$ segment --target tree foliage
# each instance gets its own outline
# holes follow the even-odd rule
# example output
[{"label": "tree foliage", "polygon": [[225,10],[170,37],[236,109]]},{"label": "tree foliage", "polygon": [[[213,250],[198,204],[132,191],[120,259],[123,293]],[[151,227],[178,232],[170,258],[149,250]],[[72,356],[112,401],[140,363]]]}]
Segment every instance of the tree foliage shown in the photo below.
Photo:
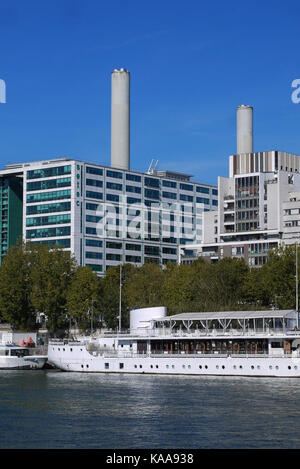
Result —
[{"label": "tree foliage", "polygon": [[35,328],[36,324],[35,319],[35,309],[33,305],[31,297],[32,285],[32,279],[31,274],[33,269],[30,252],[29,253],[24,244],[20,244],[11,248],[6,255],[1,266],[0,275],[0,309],[2,320],[10,323],[12,326],[21,330]]},{"label": "tree foliage", "polygon": [[79,328],[84,330],[88,328],[90,324],[97,320],[99,318],[100,306],[100,283],[95,272],[94,272],[88,267],[83,267],[79,266],[72,277],[67,294],[66,309],[70,320],[75,321]]},{"label": "tree foliage", "polygon": [[155,264],[146,264],[140,267],[129,264],[109,268],[104,277],[99,278],[89,267],[79,267],[70,253],[61,249],[24,243],[11,248],[5,257],[0,269],[0,318],[18,329],[33,329],[36,325],[36,315],[43,312],[47,318],[47,326],[50,332],[54,334],[68,329],[70,322],[85,330],[89,329],[93,320],[96,327],[100,315],[106,327],[116,329],[119,325],[120,289],[120,270],[122,287],[121,310],[122,328],[129,327],[129,310],[135,308],[166,306],[169,314],[188,312],[257,309],[268,309],[273,306],[283,309],[295,309],[296,287],[295,279],[296,267],[295,246],[282,247],[271,252],[265,265],[259,269],[250,269],[243,259],[224,258],[214,265],[201,258],[188,265],[169,264],[162,266]]}]

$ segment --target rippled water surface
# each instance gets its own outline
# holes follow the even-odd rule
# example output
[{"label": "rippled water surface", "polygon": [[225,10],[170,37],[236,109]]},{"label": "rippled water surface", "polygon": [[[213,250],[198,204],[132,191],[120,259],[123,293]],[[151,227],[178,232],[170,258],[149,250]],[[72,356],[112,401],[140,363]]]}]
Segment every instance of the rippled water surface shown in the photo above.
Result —
[{"label": "rippled water surface", "polygon": [[300,379],[280,379],[229,377],[199,377],[65,373],[58,371],[35,371],[0,371],[0,448],[89,448],[121,449],[125,448],[146,449],[158,448],[162,449],[191,448],[195,449],[228,448],[300,448]]}]

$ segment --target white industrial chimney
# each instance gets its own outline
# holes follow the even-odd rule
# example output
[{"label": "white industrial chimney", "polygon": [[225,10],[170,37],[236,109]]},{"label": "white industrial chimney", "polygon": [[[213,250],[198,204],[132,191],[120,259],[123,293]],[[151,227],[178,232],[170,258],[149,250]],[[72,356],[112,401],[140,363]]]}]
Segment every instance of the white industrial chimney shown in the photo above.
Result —
[{"label": "white industrial chimney", "polygon": [[115,69],[111,75],[111,167],[122,169],[130,169],[130,73],[122,68],[119,70]]},{"label": "white industrial chimney", "polygon": [[253,107],[246,105],[240,105],[237,109],[237,154],[248,153],[253,153]]}]

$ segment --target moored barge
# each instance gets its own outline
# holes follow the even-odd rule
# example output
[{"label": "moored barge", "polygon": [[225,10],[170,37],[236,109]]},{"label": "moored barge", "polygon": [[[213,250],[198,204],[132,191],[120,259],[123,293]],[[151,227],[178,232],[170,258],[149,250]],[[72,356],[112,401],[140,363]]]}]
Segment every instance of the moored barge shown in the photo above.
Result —
[{"label": "moored barge", "polygon": [[77,372],[134,373],[201,375],[256,376],[283,377],[300,377],[300,331],[298,327],[298,312],[291,310],[210,312],[186,313],[167,316],[165,307],[136,309],[130,312],[130,331],[114,333],[104,333],[96,337],[83,337],[78,340],[50,340],[48,348],[48,359],[50,363],[61,370]]}]

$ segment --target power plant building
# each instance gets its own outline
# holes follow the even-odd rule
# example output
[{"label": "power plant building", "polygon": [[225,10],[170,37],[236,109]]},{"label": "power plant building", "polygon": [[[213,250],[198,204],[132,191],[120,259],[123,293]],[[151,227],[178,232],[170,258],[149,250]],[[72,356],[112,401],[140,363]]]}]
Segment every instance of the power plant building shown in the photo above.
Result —
[{"label": "power plant building", "polygon": [[211,262],[215,262],[226,257],[244,258],[250,267],[260,267],[266,263],[269,251],[279,246],[293,244],[300,241],[300,156],[280,151],[273,151],[253,152],[252,121],[252,106],[239,106],[237,110],[237,154],[229,156],[229,178],[218,177],[218,211],[204,214],[203,219],[203,238],[201,244],[187,244],[181,248],[180,262],[189,263],[198,257],[203,257]]}]

